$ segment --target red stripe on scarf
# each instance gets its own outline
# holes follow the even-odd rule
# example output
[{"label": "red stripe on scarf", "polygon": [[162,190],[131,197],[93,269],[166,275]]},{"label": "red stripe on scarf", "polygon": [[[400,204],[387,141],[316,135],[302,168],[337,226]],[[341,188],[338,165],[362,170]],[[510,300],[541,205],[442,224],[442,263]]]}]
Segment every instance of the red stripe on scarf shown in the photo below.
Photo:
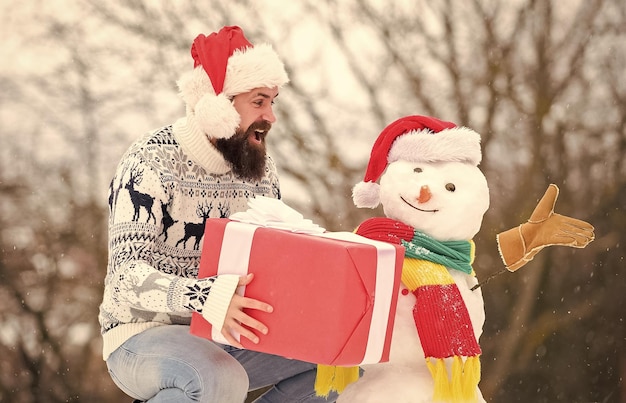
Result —
[{"label": "red stripe on scarf", "polygon": [[426,357],[441,358],[446,358],[454,356],[475,356],[481,354],[481,350],[476,340],[468,311],[463,302],[462,297],[455,283],[447,285],[433,285],[421,286],[413,292],[417,299],[413,313],[414,318],[423,349]]},{"label": "red stripe on scarf", "polygon": [[375,217],[366,220],[358,226],[355,232],[359,235],[363,236],[367,238],[384,242],[395,244],[401,244],[401,239],[409,242],[413,239],[414,233],[414,228],[399,221],[385,217]]}]

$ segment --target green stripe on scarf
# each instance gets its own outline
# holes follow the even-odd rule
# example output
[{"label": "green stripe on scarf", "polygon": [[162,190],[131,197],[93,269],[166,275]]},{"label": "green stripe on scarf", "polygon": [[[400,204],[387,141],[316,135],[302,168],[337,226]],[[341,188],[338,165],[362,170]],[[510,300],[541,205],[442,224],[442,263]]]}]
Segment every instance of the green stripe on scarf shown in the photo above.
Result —
[{"label": "green stripe on scarf", "polygon": [[471,245],[470,241],[439,241],[415,229],[413,239],[409,242],[404,240],[400,241],[405,248],[405,256],[413,258],[426,260],[453,269],[458,270],[467,274],[472,274],[471,257]]}]

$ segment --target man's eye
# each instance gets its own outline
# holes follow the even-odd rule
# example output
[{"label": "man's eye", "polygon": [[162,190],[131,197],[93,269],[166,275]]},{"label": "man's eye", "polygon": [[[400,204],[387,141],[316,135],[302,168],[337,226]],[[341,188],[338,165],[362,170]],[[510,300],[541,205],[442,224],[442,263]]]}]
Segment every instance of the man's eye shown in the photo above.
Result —
[{"label": "man's eye", "polygon": [[419,167],[415,167],[417,168],[414,168],[414,172],[416,173],[420,173],[423,172],[423,169]]},{"label": "man's eye", "polygon": [[451,192],[454,192],[456,189],[455,185],[453,183],[449,183],[445,185],[446,190],[447,190]]}]

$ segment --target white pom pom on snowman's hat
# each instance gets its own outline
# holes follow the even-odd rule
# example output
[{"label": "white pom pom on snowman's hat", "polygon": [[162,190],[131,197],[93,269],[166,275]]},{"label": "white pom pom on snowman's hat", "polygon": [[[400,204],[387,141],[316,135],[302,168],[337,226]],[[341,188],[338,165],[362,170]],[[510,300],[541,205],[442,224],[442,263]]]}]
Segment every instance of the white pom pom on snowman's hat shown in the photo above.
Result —
[{"label": "white pom pom on snowman's hat", "polygon": [[377,207],[380,203],[380,199],[379,184],[375,182],[371,181],[361,181],[354,186],[352,190],[352,195],[354,204],[360,208],[368,207],[369,208],[373,208]]},{"label": "white pom pom on snowman's hat", "polygon": [[480,146],[480,135],[471,129],[464,127],[458,127],[453,123],[426,116],[413,115],[398,119],[383,129],[373,146],[364,179],[353,187],[352,195],[354,204],[360,208],[375,208],[380,204],[379,186],[376,182],[384,172],[388,164],[400,160],[415,162],[450,162],[454,161],[467,163],[476,166],[480,163],[482,156]]}]

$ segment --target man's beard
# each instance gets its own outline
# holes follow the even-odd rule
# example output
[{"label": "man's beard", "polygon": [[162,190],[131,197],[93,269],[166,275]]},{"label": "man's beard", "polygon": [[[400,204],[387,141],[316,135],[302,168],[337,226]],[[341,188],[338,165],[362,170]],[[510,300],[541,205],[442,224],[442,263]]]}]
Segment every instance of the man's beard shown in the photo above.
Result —
[{"label": "man's beard", "polygon": [[[226,161],[230,163],[234,174],[245,179],[258,181],[264,176],[266,151],[265,144],[265,136],[271,127],[271,123],[267,121],[253,122],[244,133],[239,127],[231,138],[218,138],[215,143],[215,147],[221,152]],[[251,135],[261,141],[259,144],[248,141]],[[262,133],[256,133],[258,129]]]}]

